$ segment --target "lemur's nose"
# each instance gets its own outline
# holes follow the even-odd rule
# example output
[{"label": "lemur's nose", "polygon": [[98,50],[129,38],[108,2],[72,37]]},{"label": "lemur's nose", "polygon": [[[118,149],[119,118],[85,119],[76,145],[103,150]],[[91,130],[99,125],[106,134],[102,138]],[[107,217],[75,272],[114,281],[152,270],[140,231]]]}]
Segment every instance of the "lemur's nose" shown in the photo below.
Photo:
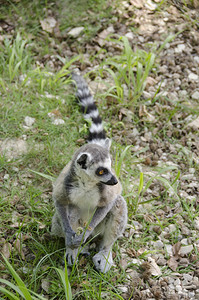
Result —
[{"label": "lemur's nose", "polygon": [[114,176],[112,176],[110,180],[105,183],[105,184],[110,185],[116,185],[118,182],[117,178]]}]

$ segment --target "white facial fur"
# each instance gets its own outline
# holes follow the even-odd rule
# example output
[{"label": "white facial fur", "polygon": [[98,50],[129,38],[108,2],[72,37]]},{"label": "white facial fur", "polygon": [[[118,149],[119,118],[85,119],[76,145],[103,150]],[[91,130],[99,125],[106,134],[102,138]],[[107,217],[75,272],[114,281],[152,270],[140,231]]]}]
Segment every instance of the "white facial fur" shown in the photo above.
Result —
[{"label": "white facial fur", "polygon": [[[95,178],[95,179],[98,183],[99,181],[106,182],[112,177],[111,165],[111,161],[110,157],[105,160],[105,161],[94,164],[86,170],[85,171],[90,178]],[[109,172],[106,176],[106,174],[101,176],[97,176],[96,171],[99,167],[100,167],[106,168]]]},{"label": "white facial fur", "polygon": [[[92,160],[90,153],[86,153],[82,153],[77,157],[76,164],[76,173],[78,177],[80,177],[83,182],[85,182],[92,183],[90,182],[96,183],[101,181],[103,182],[107,182],[112,177],[111,166],[111,159],[110,157],[106,159],[107,160],[94,164],[96,163],[89,165]],[[98,176],[97,177],[96,170],[100,167],[106,168],[109,172],[107,175],[105,174],[102,176]],[[84,154],[87,155],[86,168],[84,169],[78,162],[78,161]]]}]

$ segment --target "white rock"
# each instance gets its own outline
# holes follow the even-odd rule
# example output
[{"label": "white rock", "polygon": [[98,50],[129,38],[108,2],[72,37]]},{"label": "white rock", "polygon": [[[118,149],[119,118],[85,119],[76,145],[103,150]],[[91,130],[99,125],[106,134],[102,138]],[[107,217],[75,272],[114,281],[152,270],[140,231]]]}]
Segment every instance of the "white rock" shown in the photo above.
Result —
[{"label": "white rock", "polygon": [[139,134],[139,130],[138,132],[137,128],[133,128],[131,135],[134,137],[138,136]]},{"label": "white rock", "polygon": [[166,243],[165,247],[168,254],[168,255],[172,256],[170,255],[173,255],[172,246],[173,245],[167,244]]},{"label": "white rock", "polygon": [[60,125],[65,124],[65,121],[62,119],[57,118],[53,120],[52,123],[52,124],[56,125]]},{"label": "white rock", "polygon": [[155,249],[159,249],[159,250],[163,248],[164,246],[163,242],[160,240],[156,241],[155,242],[154,240],[153,245]]},{"label": "white rock", "polygon": [[193,249],[193,245],[186,245],[188,246],[184,246],[180,248],[179,254],[181,255],[185,255],[190,253]]},{"label": "white rock", "polygon": [[170,290],[174,290],[175,288],[173,284],[171,284],[168,286]]},{"label": "white rock", "polygon": [[80,34],[84,29],[84,27],[80,26],[82,27],[76,27],[72,29],[68,32],[68,36],[69,34],[70,36],[75,38],[79,36]]},{"label": "white rock", "polygon": [[191,95],[192,99],[197,100],[199,100],[199,91],[195,91],[192,95],[192,97]]},{"label": "white rock", "polygon": [[169,285],[174,283],[175,279],[172,277],[167,277],[167,279],[165,280],[167,280]]},{"label": "white rock", "polygon": [[9,174],[5,174],[4,177],[5,180],[8,180],[9,178]]},{"label": "white rock", "polygon": [[186,174],[182,176],[181,179],[182,180],[191,180],[195,179],[194,174]]},{"label": "white rock", "polygon": [[181,283],[181,281],[178,277],[175,281],[175,285],[180,285]]},{"label": "white rock", "polygon": [[193,276],[185,273],[184,272],[183,277],[186,282],[191,282],[193,278]]},{"label": "white rock", "polygon": [[193,128],[193,130],[198,130],[199,128],[199,117],[197,118],[186,126]]},{"label": "white rock", "polygon": [[188,76],[188,79],[191,81],[198,81],[199,80],[199,76],[196,74],[191,72]]},{"label": "white rock", "polygon": [[185,46],[186,48],[185,44],[179,44],[175,49],[175,53],[182,53],[183,51],[184,49],[185,51]]},{"label": "white rock", "polygon": [[156,4],[150,0],[144,1],[145,3],[145,7],[150,10],[152,11],[156,9],[157,8],[157,4]]},{"label": "white rock", "polygon": [[34,118],[27,116],[26,116],[24,120],[25,124],[27,127],[31,127],[35,122],[35,118]]},{"label": "white rock", "polygon": [[51,112],[49,112],[48,114],[48,118],[49,117],[53,119],[55,119],[55,114]]},{"label": "white rock", "polygon": [[194,221],[194,228],[197,230],[199,230],[199,217],[196,217]]},{"label": "white rock", "polygon": [[194,300],[195,299],[196,300],[195,296],[195,292],[194,291],[190,291],[188,292],[189,298],[190,300]]},{"label": "white rock", "polygon": [[181,285],[177,285],[176,284],[175,289],[177,292],[181,292],[182,290],[182,289]]},{"label": "white rock", "polygon": [[179,93],[180,96],[184,96],[184,97],[188,95],[186,94],[188,94],[186,90],[180,90]]},{"label": "white rock", "polygon": [[176,225],[175,224],[171,224],[167,227],[169,228],[169,233],[175,232],[176,230]]},{"label": "white rock", "polygon": [[145,100],[146,99],[152,98],[152,96],[149,92],[145,91],[144,90],[142,94]]},{"label": "white rock", "polygon": [[128,32],[124,35],[131,41],[134,40],[135,36],[134,36],[133,32]]},{"label": "white rock", "polygon": [[199,62],[199,56],[195,56],[194,59],[198,64]]},{"label": "white rock", "polygon": [[20,139],[5,139],[4,141],[0,141],[0,152],[3,156],[4,155],[9,159],[18,158],[19,156],[24,154],[28,152],[28,148],[27,144],[24,140]]},{"label": "white rock", "polygon": [[57,21],[52,17],[49,17],[43,20],[40,20],[41,25],[43,30],[48,32],[51,33],[52,33],[54,28],[56,25]]},{"label": "white rock", "polygon": [[128,287],[126,286],[117,286],[118,289],[123,293],[127,293],[128,291]]},{"label": "white rock", "polygon": [[181,243],[181,245],[188,245],[188,241],[187,238],[185,238],[180,241]]},{"label": "white rock", "polygon": [[156,259],[151,258],[153,257],[148,257],[148,262],[150,263],[150,267],[149,271],[152,275],[157,276],[161,275],[162,273],[160,269],[155,260]]},{"label": "white rock", "polygon": [[[20,82],[24,82],[26,80],[27,76],[26,74],[23,74],[19,76],[19,78]],[[26,86],[30,84],[31,82],[30,78],[29,77],[25,84]]]}]

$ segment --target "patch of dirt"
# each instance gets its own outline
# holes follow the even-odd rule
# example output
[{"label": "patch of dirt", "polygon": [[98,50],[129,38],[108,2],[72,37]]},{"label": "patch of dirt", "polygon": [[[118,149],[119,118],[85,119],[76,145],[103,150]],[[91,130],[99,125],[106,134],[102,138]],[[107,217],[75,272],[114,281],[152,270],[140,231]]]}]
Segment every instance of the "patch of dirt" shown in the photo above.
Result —
[{"label": "patch of dirt", "polygon": [[[136,157],[140,159],[135,167],[143,172],[146,177],[150,178],[158,173],[152,167],[174,167],[182,173],[178,180],[178,196],[184,199],[184,206],[192,212],[198,215],[199,193],[199,151],[198,118],[195,113],[199,104],[199,37],[198,24],[195,20],[199,19],[199,13],[196,0],[193,7],[189,8],[184,7],[180,1],[173,1],[161,10],[161,0],[149,1],[128,0],[122,2],[121,7],[115,7],[113,24],[106,26],[101,25],[98,34],[88,42],[84,43],[84,28],[76,29],[77,39],[68,39],[71,31],[62,36],[59,31],[60,46],[51,38],[52,47],[55,53],[59,50],[63,57],[71,57],[77,54],[79,47],[83,53],[83,62],[76,64],[83,74],[92,71],[105,59],[114,55],[121,54],[121,47],[106,39],[109,34],[113,37],[126,36],[133,50],[142,49],[147,51],[152,48],[157,55],[157,64],[147,81],[145,90],[142,96],[141,103],[136,111],[132,111],[119,107],[119,112],[113,116],[113,137],[118,143],[132,145],[132,157],[139,153]],[[155,201],[139,208],[138,213],[144,216],[144,222],[148,225],[151,241],[147,241],[143,247],[136,251],[131,248],[121,250],[121,258],[120,265],[126,272],[126,281],[124,285],[119,287],[124,299],[145,300],[161,299],[180,300],[192,300],[199,299],[199,265],[198,261],[199,241],[199,220],[197,216],[192,223],[187,209],[182,213],[183,203],[176,201],[174,206],[172,200],[175,196],[174,189],[167,189],[168,198],[166,203],[160,205],[160,201]],[[0,142],[0,152],[10,160],[28,152],[27,142],[21,139],[7,139]],[[144,201],[154,198],[164,199],[165,186],[156,179],[144,195]],[[125,233],[126,242],[131,238],[135,240],[141,238],[143,231],[143,222],[133,221],[133,225],[128,227]],[[46,63],[54,70],[60,69],[62,63],[53,55],[46,55],[40,63]],[[57,26],[57,20],[46,18],[42,25],[43,30],[52,33]],[[97,86],[95,81],[91,81],[90,86],[96,89],[102,90],[107,87],[100,82]],[[164,173],[164,179],[170,182],[173,178],[173,172]],[[9,253],[11,245],[7,243],[3,248],[5,253]],[[120,130],[115,126],[119,122],[123,122],[125,128]],[[148,252],[148,261],[144,260],[142,254]],[[133,113],[137,116],[138,123],[133,123]],[[161,48],[167,37],[173,35],[167,43]],[[130,192],[136,182],[132,179],[132,185],[128,187]],[[152,209],[152,204],[155,209],[155,214],[148,214]],[[162,228],[157,220],[167,225]],[[4,24],[4,28],[9,29],[10,24]],[[111,82],[111,77],[105,80]],[[93,57],[92,63],[89,56]],[[132,168],[136,165],[132,163]]]},{"label": "patch of dirt", "polygon": [[27,142],[22,139],[7,139],[0,141],[0,152],[3,157],[5,155],[7,159],[15,159],[28,152],[28,147]]}]

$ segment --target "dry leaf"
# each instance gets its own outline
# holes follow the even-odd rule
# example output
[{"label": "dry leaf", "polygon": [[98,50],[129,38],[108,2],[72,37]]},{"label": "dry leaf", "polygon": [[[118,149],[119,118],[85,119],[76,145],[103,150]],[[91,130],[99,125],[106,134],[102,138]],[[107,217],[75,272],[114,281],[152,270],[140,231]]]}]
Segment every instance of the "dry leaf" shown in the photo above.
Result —
[{"label": "dry leaf", "polygon": [[162,273],[159,267],[156,263],[154,259],[150,257],[148,257],[148,261],[150,265],[150,269],[149,270],[151,274],[151,275],[156,276],[160,276]]},{"label": "dry leaf", "polygon": [[20,255],[23,260],[25,260],[25,256],[23,250],[22,249],[22,245],[20,239],[16,239],[15,243],[14,241],[14,246],[17,251]]},{"label": "dry leaf", "polygon": [[50,114],[52,114],[58,117],[62,116],[59,110],[55,109],[51,111]]},{"label": "dry leaf", "polygon": [[27,225],[27,223],[23,222],[24,223],[16,222],[12,224],[9,226],[13,228],[26,227]]},{"label": "dry leaf", "polygon": [[149,113],[148,112],[145,105],[140,105],[139,110],[139,117],[144,117],[144,120],[148,122],[153,123],[156,121],[155,117]]},{"label": "dry leaf", "polygon": [[7,259],[9,259],[12,249],[12,245],[11,244],[7,242],[7,243],[4,244],[1,252],[5,257]]},{"label": "dry leaf", "polygon": [[57,22],[53,17],[49,17],[43,20],[40,20],[41,26],[43,30],[47,32],[52,33],[54,28],[55,28]]},{"label": "dry leaf", "polygon": [[139,28],[139,32],[140,34],[148,36],[152,34],[156,31],[157,31],[157,26],[155,26],[149,23],[144,23],[146,24],[141,24]]},{"label": "dry leaf", "polygon": [[81,27],[76,27],[72,29],[68,32],[68,35],[74,38],[76,38],[83,32],[84,28],[83,26],[79,26]]},{"label": "dry leaf", "polygon": [[127,268],[128,262],[127,263],[126,259],[122,258],[119,263],[120,266],[125,270]]},{"label": "dry leaf", "polygon": [[144,1],[142,0],[130,0],[130,3],[137,8],[143,8],[144,6]]},{"label": "dry leaf", "polygon": [[139,256],[146,252],[146,248],[141,248],[137,250],[137,256]]},{"label": "dry leaf", "polygon": [[111,26],[106,29],[99,33],[97,41],[100,46],[102,46],[104,44],[104,40],[108,37],[108,35],[115,32],[114,28],[112,27],[114,26]]},{"label": "dry leaf", "polygon": [[181,242],[176,242],[178,243],[174,244],[172,248],[174,256],[177,258],[178,257],[181,246]]},{"label": "dry leaf", "polygon": [[154,3],[150,0],[146,0],[145,3],[145,7],[150,10],[152,11],[156,9],[157,8],[157,4]]},{"label": "dry leaf", "polygon": [[199,128],[199,117],[197,118],[193,121],[187,125],[189,127],[193,129],[194,130],[198,130]]},{"label": "dry leaf", "polygon": [[148,76],[146,80],[146,87],[148,87],[153,86],[157,84],[157,80],[150,76]]},{"label": "dry leaf", "polygon": [[171,256],[169,260],[168,259],[167,264],[171,270],[176,271],[176,270],[178,266],[177,258],[175,256]]},{"label": "dry leaf", "polygon": [[50,284],[50,282],[48,280],[44,279],[42,279],[41,282],[41,286],[43,290],[47,293],[49,292]]},{"label": "dry leaf", "polygon": [[132,248],[128,248],[127,247],[126,252],[131,258],[137,257],[137,253],[136,250],[135,250]]},{"label": "dry leaf", "polygon": [[193,0],[193,4],[194,8],[199,8],[199,0]]},{"label": "dry leaf", "polygon": [[39,221],[36,222],[39,224],[39,229],[43,229],[47,226]]}]

